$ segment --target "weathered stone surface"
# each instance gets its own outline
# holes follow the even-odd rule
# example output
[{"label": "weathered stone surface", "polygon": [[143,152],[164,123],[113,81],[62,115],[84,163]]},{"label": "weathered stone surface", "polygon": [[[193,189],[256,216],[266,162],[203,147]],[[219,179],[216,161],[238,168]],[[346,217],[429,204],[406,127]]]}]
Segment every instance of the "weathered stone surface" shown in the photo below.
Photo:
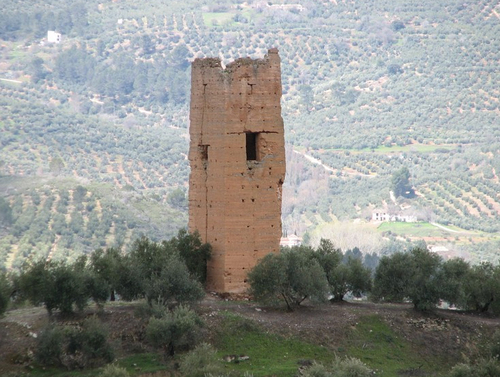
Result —
[{"label": "weathered stone surface", "polygon": [[281,81],[280,60],[277,49],[271,49],[263,59],[254,60],[247,58],[238,59],[223,69],[220,60],[215,58],[197,59],[192,64],[191,106],[190,113],[190,147],[189,158],[191,166],[189,198],[189,231],[198,230],[203,240],[210,243],[214,249],[208,268],[208,288],[220,292],[244,292],[247,288],[245,277],[259,259],[272,252],[279,252],[279,242],[281,235],[281,192],[285,174],[284,128],[281,113]]}]

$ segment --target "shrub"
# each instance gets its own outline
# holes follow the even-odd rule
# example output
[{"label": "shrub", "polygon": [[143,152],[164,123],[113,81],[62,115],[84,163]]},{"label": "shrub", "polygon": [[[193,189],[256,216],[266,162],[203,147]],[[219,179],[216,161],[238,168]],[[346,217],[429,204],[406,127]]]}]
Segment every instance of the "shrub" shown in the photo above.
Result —
[{"label": "shrub", "polygon": [[103,362],[111,362],[114,358],[114,353],[112,348],[107,339],[108,333],[100,321],[94,318],[90,318],[85,320],[82,327],[82,331],[77,335],[78,345],[76,349],[81,351],[85,357],[86,361],[86,364],[97,365]]},{"label": "shrub", "polygon": [[190,273],[195,277],[203,284],[206,282],[207,272],[207,261],[210,259],[212,250],[211,245],[207,243],[202,243],[201,238],[198,232],[190,233],[183,229],[180,229],[176,238],[171,239],[175,244],[181,258],[185,263]]},{"label": "shrub", "polygon": [[81,329],[73,328],[65,328],[61,326],[49,326],[40,335],[35,353],[35,358],[37,362],[43,365],[48,365],[63,366],[69,369],[81,369],[87,367],[94,367],[111,362],[114,358],[114,353],[107,339],[107,333],[101,323],[96,319],[91,318],[84,321]]},{"label": "shrub", "polygon": [[109,364],[104,368],[102,373],[98,376],[101,377],[129,377],[130,375],[125,368],[122,368],[117,366],[113,364]]},{"label": "shrub", "polygon": [[336,358],[331,367],[328,368],[319,363],[315,363],[304,371],[302,375],[305,377],[368,377],[373,375],[373,371],[368,368],[363,362],[355,358],[344,358],[346,359]]},{"label": "shrub", "polygon": [[326,367],[319,363],[313,363],[313,365],[304,370],[302,374],[303,377],[331,377],[332,375],[327,369]]},{"label": "shrub", "polygon": [[37,346],[35,352],[35,360],[39,363],[43,365],[62,365],[62,361],[61,359],[63,348],[62,344],[64,338],[63,329],[60,327],[52,326],[48,326],[41,332],[37,342]]},{"label": "shrub", "polygon": [[215,349],[210,344],[202,343],[183,357],[180,367],[181,374],[184,376],[193,377],[203,377],[209,375],[221,375],[223,371],[223,367],[217,358]]},{"label": "shrub", "polygon": [[152,317],[157,318],[161,318],[167,314],[168,310],[167,306],[153,302],[150,306],[147,302],[142,302],[135,308],[134,313],[135,316],[140,318],[146,320]]},{"label": "shrub", "polygon": [[435,307],[442,295],[444,287],[442,283],[440,270],[442,265],[442,259],[436,254],[432,253],[425,249],[417,247],[407,253],[397,252],[389,256],[382,257],[375,273],[373,296],[374,299],[386,301],[402,301],[406,299],[410,299],[417,310],[428,310]]},{"label": "shrub", "polygon": [[73,312],[74,306],[81,310],[87,305],[89,297],[87,275],[85,268],[86,258],[83,257],[78,259],[75,263],[68,265],[58,262],[41,260],[24,269],[19,278],[19,283],[20,293],[22,297],[28,299],[34,305],[44,304],[50,316],[54,309],[58,309],[65,314],[69,314]]},{"label": "shrub", "polygon": [[10,296],[10,285],[5,275],[1,273],[0,274],[0,317],[7,310],[9,302]]},{"label": "shrub", "polygon": [[333,368],[334,372],[332,377],[367,377],[372,376],[372,372],[363,362],[358,359],[354,358],[347,358],[342,360],[338,359],[336,361],[336,367]]},{"label": "shrub", "polygon": [[188,308],[180,305],[171,312],[166,313],[162,318],[151,318],[146,329],[146,338],[154,347],[163,348],[166,354],[173,356],[177,350],[189,350],[195,346],[199,339],[199,331],[203,323],[197,314]]},{"label": "shrub", "polygon": [[500,376],[500,364],[497,360],[493,359],[480,359],[476,364],[472,365],[462,364],[458,364],[452,368],[451,372],[449,373],[448,377],[496,377]]}]

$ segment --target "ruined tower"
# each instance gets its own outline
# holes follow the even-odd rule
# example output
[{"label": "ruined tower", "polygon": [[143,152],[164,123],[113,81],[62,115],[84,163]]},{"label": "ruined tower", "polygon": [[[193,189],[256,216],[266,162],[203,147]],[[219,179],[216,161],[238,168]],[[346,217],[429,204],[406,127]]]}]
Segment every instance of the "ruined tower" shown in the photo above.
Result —
[{"label": "ruined tower", "polygon": [[190,113],[190,147],[189,158],[191,166],[189,197],[189,231],[198,230],[204,242],[209,242],[213,248],[212,257],[208,266],[208,288],[220,292],[242,292],[247,289],[246,276],[259,260],[269,253],[279,251],[279,242],[281,235],[281,195],[285,172],[284,127],[281,115],[281,81],[280,60],[277,49],[270,49],[264,59],[239,58],[223,69],[219,58],[196,59],[192,65],[191,108]]}]

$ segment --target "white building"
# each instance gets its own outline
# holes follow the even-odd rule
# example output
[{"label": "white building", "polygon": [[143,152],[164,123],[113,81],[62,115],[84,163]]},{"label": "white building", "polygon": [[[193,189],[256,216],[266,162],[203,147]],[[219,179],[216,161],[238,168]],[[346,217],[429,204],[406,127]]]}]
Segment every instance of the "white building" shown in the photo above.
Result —
[{"label": "white building", "polygon": [[61,41],[61,34],[54,31],[49,30],[47,33],[47,42],[50,43],[54,43],[59,44]]},{"label": "white building", "polygon": [[296,246],[300,246],[302,241],[302,238],[299,237],[294,234],[291,235],[287,237],[282,237],[280,241],[280,246],[291,247]]},{"label": "white building", "polygon": [[416,216],[412,215],[405,214],[399,213],[392,214],[387,211],[388,210],[379,209],[375,209],[372,213],[372,221],[376,221],[399,222],[417,222],[418,220]]}]

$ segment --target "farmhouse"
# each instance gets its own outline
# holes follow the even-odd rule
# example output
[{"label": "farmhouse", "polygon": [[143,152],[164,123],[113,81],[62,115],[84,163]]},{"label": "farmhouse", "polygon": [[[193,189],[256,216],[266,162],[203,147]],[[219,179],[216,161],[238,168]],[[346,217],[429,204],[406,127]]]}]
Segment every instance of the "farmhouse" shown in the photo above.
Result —
[{"label": "farmhouse", "polygon": [[417,222],[418,218],[414,215],[407,214],[401,213],[389,213],[389,211],[382,209],[375,209],[372,213],[372,221],[376,221],[397,222]]}]

